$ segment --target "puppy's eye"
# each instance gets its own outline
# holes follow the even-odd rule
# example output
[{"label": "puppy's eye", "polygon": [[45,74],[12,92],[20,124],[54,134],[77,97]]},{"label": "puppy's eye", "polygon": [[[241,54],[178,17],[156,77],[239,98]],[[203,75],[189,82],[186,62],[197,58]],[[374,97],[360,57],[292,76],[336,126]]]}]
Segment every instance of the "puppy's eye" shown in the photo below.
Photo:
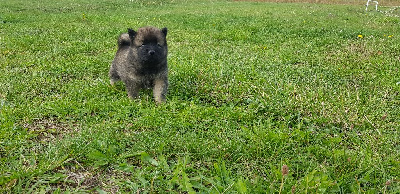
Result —
[{"label": "puppy's eye", "polygon": [[161,47],[161,44],[159,43],[156,45],[159,47]]}]

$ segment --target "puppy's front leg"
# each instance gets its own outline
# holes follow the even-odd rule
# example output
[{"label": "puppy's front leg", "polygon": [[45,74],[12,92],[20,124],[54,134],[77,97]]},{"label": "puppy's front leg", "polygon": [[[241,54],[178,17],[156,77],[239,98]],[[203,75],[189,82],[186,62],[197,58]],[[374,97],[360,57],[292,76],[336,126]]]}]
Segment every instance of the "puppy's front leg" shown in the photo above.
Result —
[{"label": "puppy's front leg", "polygon": [[158,78],[154,80],[154,82],[153,95],[156,102],[160,104],[166,101],[166,95],[168,87],[168,79],[166,78]]},{"label": "puppy's front leg", "polygon": [[140,83],[130,80],[128,81],[129,80],[125,81],[126,88],[128,95],[129,98],[133,99],[137,97],[139,93],[139,91],[141,87],[140,88]]}]

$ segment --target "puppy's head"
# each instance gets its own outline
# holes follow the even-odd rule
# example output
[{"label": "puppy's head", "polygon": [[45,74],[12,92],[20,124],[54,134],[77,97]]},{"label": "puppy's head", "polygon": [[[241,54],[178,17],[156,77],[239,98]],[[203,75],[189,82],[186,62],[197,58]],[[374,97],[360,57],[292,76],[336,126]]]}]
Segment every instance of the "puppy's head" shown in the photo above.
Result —
[{"label": "puppy's head", "polygon": [[139,28],[137,32],[131,29],[128,29],[129,36],[132,41],[132,46],[137,50],[138,58],[143,64],[158,64],[166,60],[168,50],[166,38],[167,32],[167,28],[160,29],[153,27],[142,27],[144,28]]}]

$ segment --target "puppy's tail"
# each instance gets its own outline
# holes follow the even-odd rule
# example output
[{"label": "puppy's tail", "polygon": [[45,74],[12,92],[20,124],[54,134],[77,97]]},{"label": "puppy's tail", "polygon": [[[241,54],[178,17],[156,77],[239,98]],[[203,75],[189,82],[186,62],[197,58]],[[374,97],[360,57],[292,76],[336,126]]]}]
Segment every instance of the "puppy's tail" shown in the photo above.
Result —
[{"label": "puppy's tail", "polygon": [[118,40],[118,46],[119,48],[125,46],[130,46],[131,44],[131,40],[129,34],[125,33],[123,34],[121,34]]}]

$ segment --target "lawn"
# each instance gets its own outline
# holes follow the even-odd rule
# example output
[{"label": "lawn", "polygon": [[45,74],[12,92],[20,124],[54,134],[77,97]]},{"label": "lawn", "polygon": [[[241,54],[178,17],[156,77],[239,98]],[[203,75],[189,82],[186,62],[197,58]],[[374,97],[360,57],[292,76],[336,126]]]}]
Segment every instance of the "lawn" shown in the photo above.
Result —
[{"label": "lawn", "polygon": [[[397,193],[400,188],[400,7],[379,7],[379,11],[365,11],[365,6],[295,3],[247,2],[215,0],[187,1],[183,0],[153,1],[125,0],[85,0],[41,1],[0,0],[0,192],[7,193],[69,192],[126,193],[366,193]],[[166,104],[155,105],[151,91],[143,90],[138,99],[128,100],[123,82],[111,87],[108,77],[108,69],[117,49],[117,37],[129,27],[136,29],[148,25],[168,28],[169,54],[168,58],[170,86]]]}]

